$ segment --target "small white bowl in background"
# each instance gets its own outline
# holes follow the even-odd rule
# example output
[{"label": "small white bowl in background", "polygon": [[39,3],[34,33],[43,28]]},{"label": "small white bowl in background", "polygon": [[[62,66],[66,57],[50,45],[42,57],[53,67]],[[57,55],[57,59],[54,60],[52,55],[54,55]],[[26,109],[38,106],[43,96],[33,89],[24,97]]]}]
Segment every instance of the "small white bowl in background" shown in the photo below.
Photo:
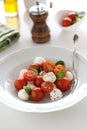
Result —
[{"label": "small white bowl in background", "polygon": [[71,12],[79,13],[79,12],[71,10],[60,10],[62,11],[58,11],[56,14],[56,20],[60,28],[66,31],[76,31],[80,26],[83,21],[84,23],[84,21],[86,14],[84,11],[80,11],[84,13],[83,19],[82,17],[79,21],[78,21],[75,23],[71,25],[66,27],[62,26],[62,22],[65,17],[67,17],[67,15]]}]

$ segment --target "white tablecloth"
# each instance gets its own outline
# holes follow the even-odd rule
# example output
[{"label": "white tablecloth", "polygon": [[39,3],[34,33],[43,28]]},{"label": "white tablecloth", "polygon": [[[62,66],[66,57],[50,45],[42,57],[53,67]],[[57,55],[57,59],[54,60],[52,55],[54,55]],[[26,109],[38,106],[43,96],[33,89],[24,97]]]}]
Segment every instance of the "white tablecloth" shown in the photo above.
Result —
[{"label": "white tablecloth", "polygon": [[[30,113],[20,112],[12,109],[1,103],[0,104],[0,130],[23,130],[27,129],[32,130],[58,130],[78,130],[87,129],[87,97],[85,97],[82,101],[75,105],[70,108],[60,111],[49,113],[40,114],[36,113]],[[79,42],[77,46],[77,51],[79,52],[86,57],[87,57],[87,18],[76,32],[65,32],[61,30],[58,26],[57,21],[55,18],[55,15],[58,10],[64,9],[68,9],[73,10],[82,11],[82,10],[87,12],[86,0],[61,0],[62,1],[56,0],[52,0],[53,4],[53,8],[49,8],[49,0],[47,0],[48,9],[49,11],[49,15],[47,19],[47,23],[51,31],[51,38],[49,42],[45,44],[42,45],[45,46],[54,46],[54,45],[58,46],[62,46],[66,48],[73,49],[73,43],[72,39],[74,34],[77,33],[79,36]],[[3,1],[0,1],[0,22],[13,26],[19,30],[21,34],[20,40],[16,43],[0,53],[0,59],[9,54],[17,50],[32,46],[43,46],[40,44],[33,43],[32,39],[31,38],[31,31],[30,31],[33,24],[31,19],[29,17],[25,7],[24,4],[23,0],[18,0],[19,14],[19,18],[16,18],[16,17],[12,19],[10,18],[6,18],[5,15],[3,5]],[[13,24],[12,20],[16,23],[17,24]]]}]

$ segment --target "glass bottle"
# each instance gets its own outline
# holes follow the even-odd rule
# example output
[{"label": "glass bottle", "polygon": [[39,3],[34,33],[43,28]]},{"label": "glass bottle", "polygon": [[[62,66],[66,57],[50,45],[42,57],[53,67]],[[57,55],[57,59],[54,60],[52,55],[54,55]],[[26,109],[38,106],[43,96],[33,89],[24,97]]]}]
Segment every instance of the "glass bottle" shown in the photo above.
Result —
[{"label": "glass bottle", "polygon": [[4,5],[6,16],[13,17],[11,16],[16,16],[18,12],[17,0],[4,0]]}]

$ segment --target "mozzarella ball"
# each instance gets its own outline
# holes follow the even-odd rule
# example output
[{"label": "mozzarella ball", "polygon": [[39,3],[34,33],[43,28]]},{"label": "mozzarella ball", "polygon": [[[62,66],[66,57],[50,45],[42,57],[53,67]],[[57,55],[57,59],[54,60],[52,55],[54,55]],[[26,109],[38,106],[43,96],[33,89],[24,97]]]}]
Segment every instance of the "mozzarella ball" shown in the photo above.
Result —
[{"label": "mozzarella ball", "polygon": [[63,94],[59,89],[55,88],[50,92],[50,98],[53,102],[54,101],[61,99],[63,96]]},{"label": "mozzarella ball", "polygon": [[31,88],[32,89],[36,87],[33,83],[34,82],[28,82],[27,87]]},{"label": "mozzarella ball", "polygon": [[45,71],[41,71],[39,74],[41,76],[43,76],[47,73]]},{"label": "mozzarella ball", "polygon": [[67,77],[69,81],[72,81],[73,79],[73,74],[69,71],[67,71],[65,76]]},{"label": "mozzarella ball", "polygon": [[42,65],[44,61],[45,63],[46,60],[42,57],[37,57],[34,59],[34,63],[36,63],[40,65]]},{"label": "mozzarella ball", "polygon": [[22,90],[18,91],[18,97],[22,100],[27,101],[29,98],[29,96],[24,89],[20,89]]},{"label": "mozzarella ball", "polygon": [[48,81],[54,83],[56,81],[56,77],[54,73],[53,72],[49,72],[47,73],[43,76],[43,80],[46,81]]},{"label": "mozzarella ball", "polygon": [[23,78],[24,73],[28,70],[27,69],[24,69],[20,70],[19,74],[19,78]]}]

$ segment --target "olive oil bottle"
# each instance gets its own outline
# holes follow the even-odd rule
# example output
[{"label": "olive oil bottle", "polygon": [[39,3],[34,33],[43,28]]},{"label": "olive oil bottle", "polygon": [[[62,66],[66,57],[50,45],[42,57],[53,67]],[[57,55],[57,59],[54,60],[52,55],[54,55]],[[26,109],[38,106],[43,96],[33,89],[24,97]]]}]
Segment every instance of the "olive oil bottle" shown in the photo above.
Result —
[{"label": "olive oil bottle", "polygon": [[11,16],[16,16],[18,12],[18,9],[17,0],[4,0],[4,5],[6,16],[13,17]]}]

